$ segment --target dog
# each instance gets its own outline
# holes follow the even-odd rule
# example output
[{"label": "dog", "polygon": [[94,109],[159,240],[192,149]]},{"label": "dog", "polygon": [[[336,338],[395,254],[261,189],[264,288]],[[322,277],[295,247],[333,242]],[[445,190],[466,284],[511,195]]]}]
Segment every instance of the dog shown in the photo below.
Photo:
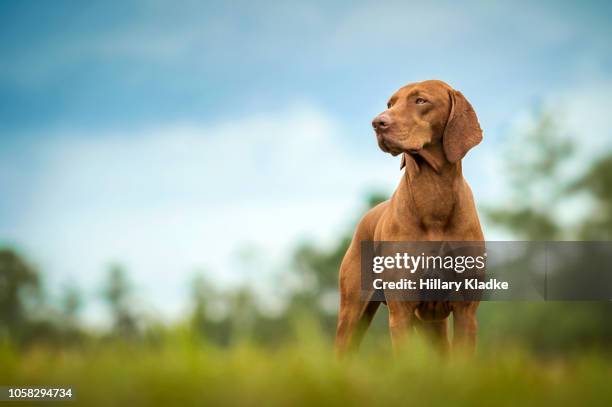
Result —
[{"label": "dog", "polygon": [[[469,150],[481,142],[482,132],[475,111],[462,93],[440,80],[428,80],[406,85],[393,94],[387,104],[387,110],[376,116],[372,122],[379,148],[384,152],[401,157],[400,169],[405,168],[403,176],[391,198],[369,210],[360,221],[341,264],[339,273],[340,305],[336,330],[335,349],[339,357],[358,346],[381,302],[363,299],[361,295],[361,241],[485,241],[471,190],[462,174],[461,160]],[[431,339],[445,351],[451,349],[448,334],[448,319],[452,311],[454,323],[453,348],[460,347],[472,354],[476,346],[478,301],[436,302],[387,300],[391,338],[394,351],[408,342],[414,327],[418,325]]]}]

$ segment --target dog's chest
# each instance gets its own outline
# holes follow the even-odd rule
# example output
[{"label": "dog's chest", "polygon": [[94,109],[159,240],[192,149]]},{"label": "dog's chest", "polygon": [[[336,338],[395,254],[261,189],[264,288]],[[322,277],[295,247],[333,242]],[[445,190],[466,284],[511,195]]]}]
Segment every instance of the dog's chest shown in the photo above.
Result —
[{"label": "dog's chest", "polygon": [[409,200],[408,198],[404,204],[405,209],[400,218],[408,227],[408,229],[414,229],[416,233],[421,234],[421,237],[430,240],[444,240],[446,232],[450,232],[449,228],[454,222],[457,203],[457,197],[451,186],[425,182],[421,182],[411,187]]},{"label": "dog's chest", "polygon": [[377,234],[376,239],[381,240],[407,241],[430,240],[438,241],[447,240],[468,240],[475,237],[470,235],[469,231],[472,227],[473,220],[478,217],[465,203],[468,199],[462,195],[466,193],[465,189],[461,188],[462,183],[442,183],[429,177],[421,177],[413,182],[405,182],[398,190],[392,199],[387,220]]}]

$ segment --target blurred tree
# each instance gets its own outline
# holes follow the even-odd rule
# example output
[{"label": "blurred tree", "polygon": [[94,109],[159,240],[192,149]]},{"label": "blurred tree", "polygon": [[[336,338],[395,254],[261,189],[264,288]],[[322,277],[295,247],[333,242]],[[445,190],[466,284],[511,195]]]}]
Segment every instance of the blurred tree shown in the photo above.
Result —
[{"label": "blurred tree", "polygon": [[250,286],[245,285],[230,294],[228,298],[229,306],[229,310],[228,319],[231,325],[230,338],[232,343],[251,340],[253,336],[253,331],[256,326],[257,320],[260,315],[257,308],[254,293]]},{"label": "blurred tree", "polygon": [[199,273],[198,272],[192,280],[190,285],[193,308],[191,319],[192,327],[196,333],[203,335],[206,331],[208,318],[207,313],[207,305],[209,298],[209,294],[212,289],[206,280],[203,274]]},{"label": "blurred tree", "polygon": [[[330,290],[337,291],[338,272],[340,264],[351,242],[354,226],[341,235],[336,243],[329,248],[325,249],[320,248],[314,242],[305,242],[298,246],[293,255],[293,262],[294,268],[300,275],[305,276],[313,282],[312,287],[308,287],[311,291],[316,292],[320,295],[323,295]],[[369,209],[388,199],[388,196],[381,193],[371,193],[366,198],[366,209]],[[359,216],[363,216],[365,210]]]},{"label": "blurred tree", "polygon": [[[512,139],[504,158],[506,169],[505,173],[510,187],[509,200],[496,207],[485,208],[485,214],[489,221],[508,230],[519,239],[530,240],[561,240],[610,239],[612,235],[612,155],[604,156],[582,175],[578,174],[572,179],[563,173],[563,167],[574,159],[575,150],[554,119],[557,115],[550,112],[540,112],[536,114],[537,121],[532,129]],[[608,302],[503,303],[484,303],[481,307],[483,334],[489,336],[488,340],[522,342],[546,352],[571,349],[579,349],[585,346],[612,346],[612,304]],[[572,219],[578,222],[578,227],[568,227],[563,224],[560,214],[562,205],[578,193],[586,194],[595,204],[595,209],[583,219]]]},{"label": "blurred tree", "polygon": [[570,157],[574,149],[555,120],[556,114],[544,111],[536,114],[536,123],[532,128],[512,139],[504,156],[505,174],[509,185],[509,197],[498,207],[485,208],[485,213],[490,221],[509,230],[519,238],[530,240],[552,240],[564,238],[565,231],[556,220],[556,210],[567,191],[570,180],[560,176],[563,164]]},{"label": "blurred tree", "polygon": [[612,240],[612,153],[598,160],[583,177],[578,180],[570,189],[569,192],[586,192],[590,195],[594,202],[594,207],[590,215],[583,224],[579,230],[578,235],[579,239],[592,240]]},{"label": "blurred tree", "polygon": [[[335,307],[327,307],[325,303],[328,298],[337,298],[339,268],[345,254],[351,242],[356,221],[354,221],[350,228],[338,238],[337,242],[328,248],[321,248],[313,242],[305,242],[297,246],[292,257],[292,267],[303,282],[301,289],[295,293],[291,300],[289,313],[294,314],[306,313],[312,315],[313,312],[317,312],[324,328],[328,332],[333,332],[335,328],[336,312]],[[359,214],[359,218],[364,215],[366,210],[371,208],[388,199],[388,195],[379,192],[369,193],[365,200],[365,209]]]},{"label": "blurred tree", "polygon": [[77,286],[70,284],[65,286],[60,303],[63,314],[70,320],[74,321],[77,317],[80,310],[83,304],[83,298]]},{"label": "blurred tree", "polygon": [[118,264],[114,264],[109,269],[107,279],[103,288],[103,296],[107,303],[113,316],[115,333],[120,336],[125,337],[133,337],[137,332],[137,319],[132,310],[131,297],[132,288],[124,268]]},{"label": "blurred tree", "polygon": [[4,334],[13,337],[18,337],[22,335],[29,321],[29,308],[41,298],[41,288],[39,275],[37,270],[26,262],[19,254],[10,249],[0,249],[0,335]]}]

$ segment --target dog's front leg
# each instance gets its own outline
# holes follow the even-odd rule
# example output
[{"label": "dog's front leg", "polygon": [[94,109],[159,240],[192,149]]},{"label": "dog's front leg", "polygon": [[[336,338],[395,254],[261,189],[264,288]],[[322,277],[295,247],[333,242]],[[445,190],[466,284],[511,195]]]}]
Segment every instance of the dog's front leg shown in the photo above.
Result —
[{"label": "dog's front leg", "polygon": [[453,338],[453,348],[458,349],[469,354],[473,354],[476,348],[477,332],[477,325],[476,312],[479,302],[475,301],[469,301],[467,302],[458,302],[453,305],[454,333]]},{"label": "dog's front leg", "polygon": [[413,330],[413,321],[416,303],[403,301],[388,301],[389,315],[389,326],[393,348],[396,353],[400,352],[403,347],[408,343]]}]

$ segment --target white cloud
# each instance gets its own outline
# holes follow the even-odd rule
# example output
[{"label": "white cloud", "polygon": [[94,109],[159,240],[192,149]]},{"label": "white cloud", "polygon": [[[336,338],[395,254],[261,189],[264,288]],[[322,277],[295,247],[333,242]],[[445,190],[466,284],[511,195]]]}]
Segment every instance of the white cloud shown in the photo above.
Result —
[{"label": "white cloud", "polygon": [[230,284],[238,278],[232,269],[233,256],[242,244],[253,244],[262,249],[271,264],[280,262],[297,240],[308,235],[324,241],[336,235],[352,218],[366,189],[373,186],[391,190],[400,175],[396,160],[376,150],[374,138],[368,131],[363,135],[372,138],[372,150],[364,157],[340,140],[341,128],[326,114],[306,105],[298,105],[283,111],[259,114],[214,124],[178,124],[157,128],[101,134],[67,131],[38,146],[44,164],[33,186],[34,196],[22,207],[27,219],[21,224],[14,239],[28,249],[49,273],[53,284],[75,279],[90,290],[99,285],[105,266],[116,260],[124,262],[141,289],[159,309],[176,313],[184,302],[188,277],[199,267],[207,267],[221,283]]}]

